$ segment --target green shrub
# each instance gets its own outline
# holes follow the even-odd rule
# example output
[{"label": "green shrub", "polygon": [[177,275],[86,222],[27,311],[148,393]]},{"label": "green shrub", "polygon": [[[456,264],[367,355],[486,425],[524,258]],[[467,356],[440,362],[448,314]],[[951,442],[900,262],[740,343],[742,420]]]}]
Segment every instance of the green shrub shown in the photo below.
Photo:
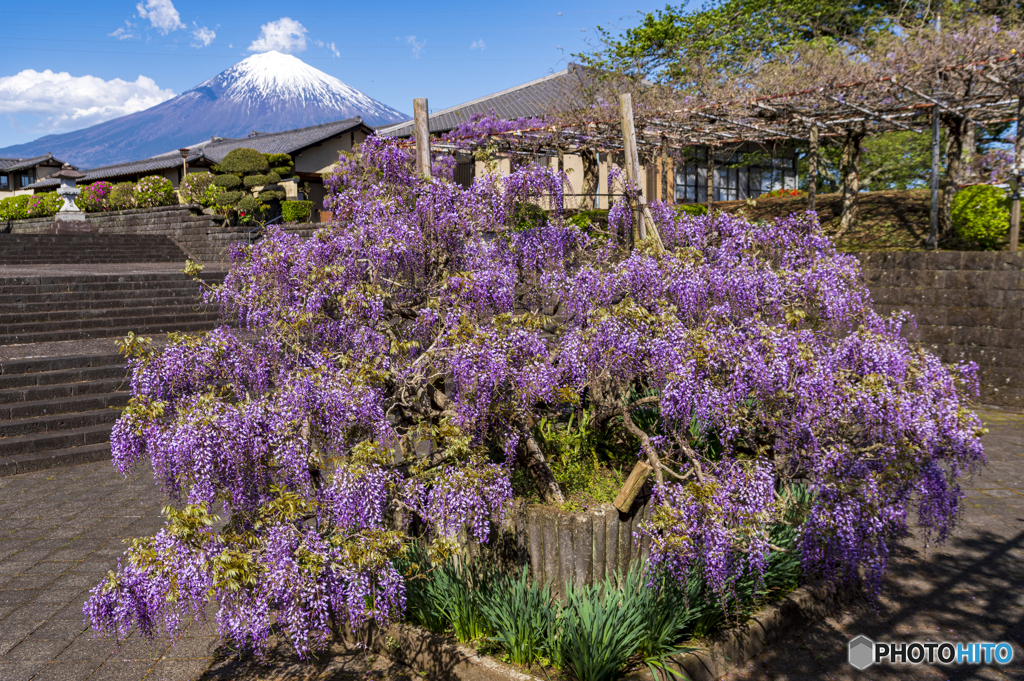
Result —
[{"label": "green shrub", "polygon": [[296,222],[307,222],[312,211],[312,201],[294,201],[290,200],[282,202],[281,206],[283,221],[291,223]]},{"label": "green shrub", "polygon": [[547,219],[547,216],[544,210],[535,204],[526,202],[520,202],[515,204],[512,213],[509,217],[507,225],[517,231],[532,229],[544,225]]},{"label": "green shrub", "polygon": [[277,174],[279,178],[283,178],[287,176],[291,176],[292,172],[292,166],[275,166],[270,169],[270,173]]},{"label": "green shrub", "polygon": [[705,204],[686,203],[682,204],[677,204],[675,208],[677,216],[685,215],[692,216],[701,216],[706,215],[708,210]]},{"label": "green shrub", "polygon": [[214,175],[206,171],[188,173],[180,184],[179,192],[183,201],[190,204],[197,204],[207,207],[213,205],[215,197],[222,191],[221,187],[214,185]]},{"label": "green shrub", "polygon": [[256,174],[254,175],[250,175],[243,178],[243,182],[246,188],[252,189],[255,187],[271,184],[270,176],[263,174]]},{"label": "green shrub", "polygon": [[29,197],[27,208],[28,217],[32,218],[39,217],[46,217],[55,215],[63,204],[63,198],[55,192],[47,192]]},{"label": "green shrub", "polygon": [[112,210],[128,210],[136,207],[134,190],[135,186],[134,183],[128,182],[115,183],[111,189],[109,200],[109,205]]},{"label": "green shrub", "polygon": [[171,181],[161,176],[148,176],[142,178],[135,186],[134,192],[135,204],[141,208],[150,208],[177,204],[177,198]]},{"label": "green shrub", "polygon": [[431,566],[430,559],[422,548],[417,546],[407,549],[405,558],[399,562],[398,568],[406,575],[406,618],[437,633],[442,633],[450,629],[461,644],[491,635],[492,630],[482,611],[482,605],[490,597],[490,586],[497,578],[493,572],[463,565],[450,559],[439,565]]},{"label": "green shrub", "polygon": [[216,186],[226,189],[233,189],[242,186],[243,182],[238,176],[231,174],[224,174],[222,175],[218,175],[214,178],[213,183]]},{"label": "green shrub", "polygon": [[257,198],[250,196],[244,196],[237,201],[237,208],[240,214],[243,213],[250,216],[262,211],[264,207],[262,203]]},{"label": "green shrub", "polygon": [[290,172],[293,165],[293,161],[290,155],[282,153],[277,154],[266,154],[264,155],[270,167],[271,166],[282,167],[286,168],[285,173]]},{"label": "green shrub", "polygon": [[541,586],[535,582],[531,584],[528,568],[524,566],[519,578],[504,575],[495,582],[487,598],[481,605],[481,609],[495,635],[495,640],[501,644],[513,664],[529,666],[543,655],[549,630],[556,627],[556,610],[552,605],[549,585]]},{"label": "green shrub", "polygon": [[961,239],[984,249],[998,249],[1009,231],[1009,212],[1006,205],[1006,197],[1002,189],[988,185],[973,185],[960,190],[953,199],[951,217],[954,229]]},{"label": "green shrub", "polygon": [[220,164],[215,169],[218,173],[260,173],[265,171],[270,167],[266,157],[255,149],[242,147],[228,153]]},{"label": "green shrub", "polygon": [[219,206],[234,206],[243,196],[243,192],[239,191],[225,191],[215,196],[215,204]]},{"label": "green shrub", "polygon": [[281,178],[280,174],[272,170],[265,175],[268,179],[268,184],[275,184],[281,182]]},{"label": "green shrub", "polygon": [[99,181],[86,185],[80,186],[81,192],[79,196],[76,200],[76,204],[83,212],[101,212],[110,210],[110,197],[113,186],[111,183],[104,181]]},{"label": "green shrub", "polygon": [[572,671],[577,681],[611,681],[637,650],[644,636],[644,613],[628,592],[619,591],[609,580],[599,585],[590,586],[570,584],[568,588],[567,601],[560,638],[561,657],[565,668]]},{"label": "green shrub", "polygon": [[[263,189],[256,197],[262,202],[268,203],[272,201],[280,201],[285,199],[286,194],[282,191],[274,189]],[[278,185],[268,185],[270,188]]]},{"label": "green shrub", "polygon": [[0,220],[7,221],[28,218],[28,212],[27,205],[31,196],[26,194],[17,196],[10,197],[0,200]]}]

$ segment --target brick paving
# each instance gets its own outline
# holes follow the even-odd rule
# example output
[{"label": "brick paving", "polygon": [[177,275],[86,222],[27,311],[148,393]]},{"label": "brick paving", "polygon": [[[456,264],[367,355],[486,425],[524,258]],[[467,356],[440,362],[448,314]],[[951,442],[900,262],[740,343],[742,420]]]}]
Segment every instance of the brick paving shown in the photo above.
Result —
[{"label": "brick paving", "polygon": [[[982,414],[990,431],[985,440],[988,464],[979,475],[964,484],[964,514],[953,536],[943,545],[926,548],[916,535],[893,558],[886,587],[875,605],[860,601],[839,615],[803,629],[726,678],[735,681],[770,680],[774,681],[935,679],[1004,681],[1024,678],[1024,466],[1024,416],[986,409]],[[847,642],[861,633],[877,641],[1011,642],[1014,647],[1014,659],[1009,666],[875,665],[860,673],[847,664]]]},{"label": "brick paving", "polygon": [[188,681],[200,675],[211,663],[216,644],[216,626],[193,623],[175,646],[165,639],[151,644],[132,636],[119,647],[111,640],[96,640],[85,625],[81,609],[90,589],[102,580],[125,549],[123,539],[151,535],[163,524],[160,510],[165,499],[153,483],[152,472],[143,469],[127,481],[114,471],[109,461],[0,478],[0,681],[155,680]]},{"label": "brick paving", "polygon": [[[876,605],[859,602],[840,615],[803,629],[728,677],[734,681],[838,679],[1024,679],[1024,487],[1024,416],[989,410],[983,413],[991,433],[986,438],[989,466],[964,486],[967,496],[963,518],[955,535],[945,545],[928,549],[915,537],[894,557],[888,583]],[[109,640],[95,640],[84,625],[81,609],[89,589],[100,581],[124,550],[123,539],[151,534],[163,524],[159,513],[163,500],[146,469],[126,481],[106,462],[0,478],[0,681],[101,679],[191,681],[215,661],[216,627],[193,623],[176,646],[163,639],[151,645],[133,637],[119,647]],[[1008,667],[877,666],[858,673],[846,664],[847,641],[860,633],[877,640],[1011,641],[1015,648],[1015,661]],[[354,679],[369,671],[359,657],[339,650],[337,655],[306,669],[283,654],[278,670],[221,659],[207,678],[267,678]],[[382,670],[378,662],[370,674],[389,676],[400,670]]]}]

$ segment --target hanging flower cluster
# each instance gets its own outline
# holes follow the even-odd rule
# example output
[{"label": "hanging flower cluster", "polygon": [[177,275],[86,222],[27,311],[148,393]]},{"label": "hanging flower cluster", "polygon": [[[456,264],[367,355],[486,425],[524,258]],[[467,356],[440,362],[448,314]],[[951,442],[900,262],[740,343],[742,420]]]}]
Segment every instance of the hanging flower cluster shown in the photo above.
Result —
[{"label": "hanging flower cluster", "polygon": [[[632,213],[624,203],[610,215],[609,232],[589,234],[554,211],[540,227],[515,221],[516,206],[532,200],[559,207],[565,176],[529,165],[506,177],[484,176],[468,188],[416,176],[409,151],[372,136],[326,178],[334,221],[307,240],[276,230],[254,246],[237,246],[226,282],[207,294],[249,334],[223,327],[203,336],[173,336],[165,349],[133,359],[132,401],[112,433],[115,464],[125,474],[141,460],[151,460],[158,482],[177,503],[157,537],[138,541],[85,606],[96,627],[122,636],[137,625],[145,635],[178,628],[184,616],[215,600],[221,633],[228,641],[262,650],[275,626],[303,654],[324,644],[341,625],[384,624],[404,608],[404,584],[391,562],[404,550],[411,525],[427,533],[440,555],[466,540],[485,542],[510,507],[512,469],[523,466],[549,500],[558,496],[532,433],[538,419],[583,407],[592,410],[594,428],[624,427],[639,445],[637,455],[653,467],[658,512],[641,530],[652,538],[652,560],[684,579],[694,565],[703,569],[712,588],[724,594],[742,570],[764,573],[771,526],[800,512],[800,548],[807,573],[849,579],[863,569],[876,583],[911,511],[941,539],[950,531],[960,496],[956,481],[983,460],[979,419],[965,408],[965,395],[976,388],[973,366],[949,368],[899,335],[908,318],[876,315],[854,258],[837,253],[810,213],[756,226],[730,215],[690,217],[653,203],[651,238],[627,248]],[[633,416],[640,410],[657,413],[657,425],[641,427]]]}]

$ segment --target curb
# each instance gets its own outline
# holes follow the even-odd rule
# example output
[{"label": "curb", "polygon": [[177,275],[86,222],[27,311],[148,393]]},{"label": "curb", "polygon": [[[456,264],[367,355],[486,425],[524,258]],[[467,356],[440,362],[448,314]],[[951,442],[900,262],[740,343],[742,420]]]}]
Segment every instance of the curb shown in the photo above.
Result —
[{"label": "curb", "polygon": [[[840,609],[851,600],[851,594],[828,584],[816,584],[798,588],[782,599],[763,608],[742,625],[721,632],[707,639],[704,649],[683,655],[669,658],[667,667],[685,674],[690,681],[715,681],[759,654],[767,647],[806,625],[823,619]],[[625,675],[626,681],[659,681],[646,669]]]}]

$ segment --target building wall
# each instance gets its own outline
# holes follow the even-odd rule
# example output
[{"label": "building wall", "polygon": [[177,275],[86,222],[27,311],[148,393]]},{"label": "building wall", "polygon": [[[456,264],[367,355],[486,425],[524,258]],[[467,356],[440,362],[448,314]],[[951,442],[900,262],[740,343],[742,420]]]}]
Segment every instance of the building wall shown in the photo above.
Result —
[{"label": "building wall", "polygon": [[303,151],[293,159],[296,173],[322,174],[330,171],[337,162],[342,152],[350,152],[353,147],[353,137],[357,143],[365,139],[365,134],[349,132],[322,144]]}]

